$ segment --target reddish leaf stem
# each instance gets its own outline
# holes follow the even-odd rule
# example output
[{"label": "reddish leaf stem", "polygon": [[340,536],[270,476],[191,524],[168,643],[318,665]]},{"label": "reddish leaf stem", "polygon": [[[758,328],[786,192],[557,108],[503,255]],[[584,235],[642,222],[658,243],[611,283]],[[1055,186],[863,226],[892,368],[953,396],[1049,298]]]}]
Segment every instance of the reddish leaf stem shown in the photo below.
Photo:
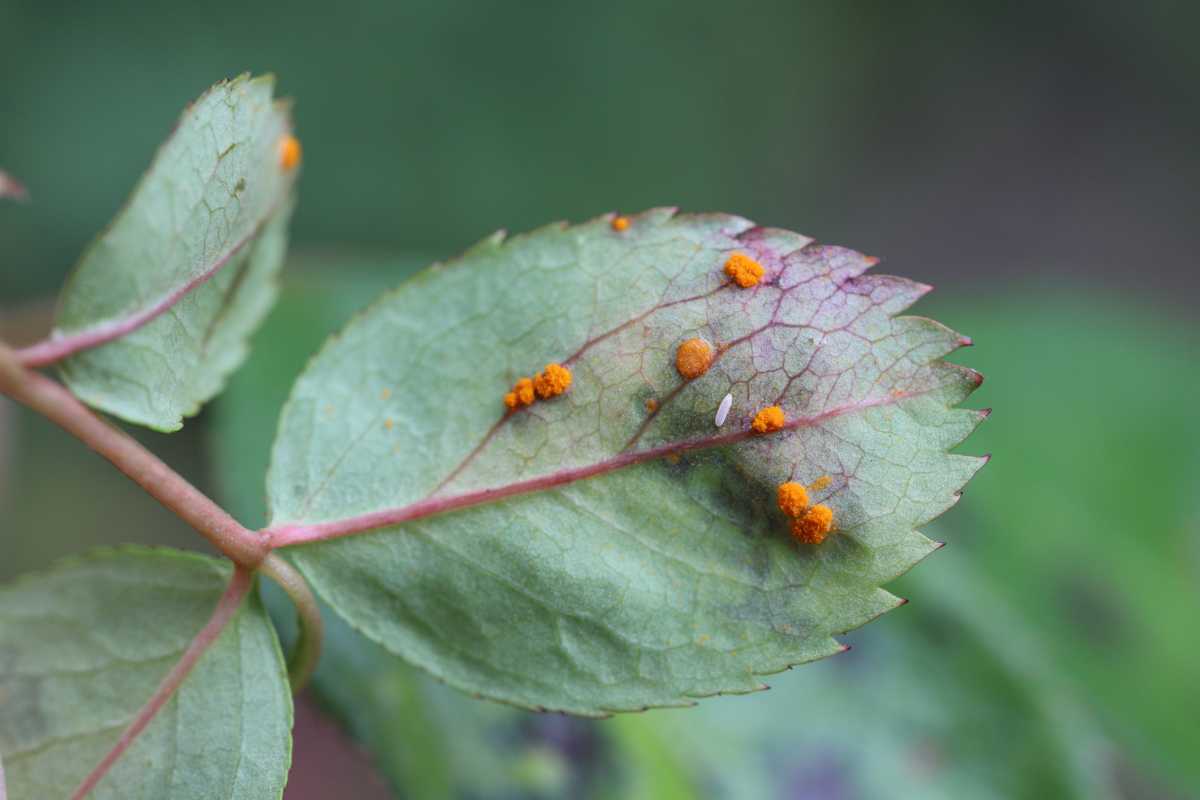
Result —
[{"label": "reddish leaf stem", "polygon": [[323,620],[315,597],[303,576],[283,558],[272,553],[264,561],[261,567],[262,572],[271,578],[286,592],[296,608],[300,626],[299,637],[288,660],[289,679],[293,693],[299,692],[309,680],[319,661],[323,638]]},{"label": "reddish leaf stem", "polygon": [[63,386],[20,365],[11,350],[0,343],[0,392],[42,414],[107,459],[116,467],[209,540],[212,544],[236,563],[253,569],[262,562],[268,551],[265,539],[245,528],[209,498],[126,433],[102,420],[88,409]]},{"label": "reddish leaf stem", "polygon": [[80,800],[89,794],[173,695],[204,653],[213,643],[236,613],[252,584],[253,572],[240,566],[235,566],[230,582],[221,597],[210,619],[188,646],[181,657],[140,710],[110,751],[88,775],[72,795],[71,800]]},{"label": "reddish leaf stem", "polygon": [[[274,548],[316,542],[365,532],[451,511],[497,501],[517,495],[545,490],[603,474],[636,464],[690,451],[733,445],[757,435],[750,428],[721,435],[715,435],[633,451],[624,451],[612,457],[584,466],[560,470],[538,477],[501,486],[441,497],[433,496],[405,506],[315,524],[285,524],[266,529],[262,533]],[[860,410],[894,403],[920,393],[903,393],[835,408],[817,415],[790,420],[782,430],[790,430],[817,425],[827,420]]]}]

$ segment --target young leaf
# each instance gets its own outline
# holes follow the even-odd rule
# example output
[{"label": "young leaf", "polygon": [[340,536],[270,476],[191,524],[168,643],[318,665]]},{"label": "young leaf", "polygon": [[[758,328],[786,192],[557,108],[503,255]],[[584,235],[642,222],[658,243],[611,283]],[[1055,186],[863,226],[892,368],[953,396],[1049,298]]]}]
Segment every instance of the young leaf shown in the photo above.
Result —
[{"label": "young leaf", "polygon": [[47,362],[74,352],[61,366],[65,382],[86,403],[130,421],[166,431],[179,429],[183,419],[220,390],[225,378],[245,357],[246,339],[269,309],[276,293],[275,280],[285,249],[295,169],[281,160],[281,143],[289,134],[291,122],[287,104],[272,100],[273,79],[242,77],[215,85],[186,111],[121,213],[84,255],[64,289],[54,335],[43,346],[32,348],[32,363]]},{"label": "young leaf", "polygon": [[[161,550],[104,551],[0,588],[0,756],[4,759],[12,800],[67,797],[118,740],[122,732],[212,613],[230,574],[226,565],[213,559]],[[93,798],[280,798],[290,760],[291,699],[279,644],[260,601],[253,593],[169,701],[99,783]]]},{"label": "young leaf", "polygon": [[[368,535],[298,547],[295,562],[336,609],[370,637],[458,688],[516,704],[588,714],[690,703],[695,697],[764,688],[758,676],[840,651],[833,635],[860,626],[899,602],[880,588],[937,547],[914,529],[948,508],[983,459],[946,455],[983,418],[979,412],[952,409],[981,382],[977,373],[938,360],[967,340],[931,320],[895,316],[928,289],[899,278],[863,275],[873,259],[726,215],[680,216],[660,209],[638,216],[622,231],[606,217],[578,227],[553,226],[506,243],[493,236],[453,264],[429,270],[385,297],[328,344],[297,382],[281,422],[267,486],[276,544],[297,544],[383,526]],[[818,481],[813,498],[833,508],[836,533],[821,546],[795,544],[773,498],[778,483]],[[509,413],[501,399],[517,379],[559,361],[574,373],[567,393]],[[716,349],[711,369],[686,382],[676,369],[676,347],[697,336]],[[750,256],[766,270],[760,285],[741,289],[721,269],[735,252]],[[759,436],[750,427],[757,410],[774,404],[787,415],[783,430]],[[714,428],[714,413],[726,392],[735,400],[724,429]]]}]

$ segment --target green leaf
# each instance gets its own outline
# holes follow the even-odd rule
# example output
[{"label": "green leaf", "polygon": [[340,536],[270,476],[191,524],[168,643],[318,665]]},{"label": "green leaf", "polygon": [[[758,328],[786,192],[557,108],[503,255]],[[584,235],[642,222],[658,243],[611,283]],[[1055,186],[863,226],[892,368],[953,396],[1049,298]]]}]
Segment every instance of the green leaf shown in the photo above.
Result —
[{"label": "green leaf", "polygon": [[[947,455],[981,420],[980,412],[954,409],[981,381],[976,373],[938,360],[966,340],[932,320],[896,316],[928,289],[901,279],[863,274],[874,260],[726,215],[680,216],[658,209],[635,217],[629,230],[615,233],[606,217],[578,227],[553,226],[504,244],[494,236],[454,263],[427,271],[383,299],[326,345],[297,383],[280,424],[267,491],[276,532],[374,514],[412,520],[374,533],[296,548],[295,561],[332,606],[368,636],[458,688],[519,705],[589,714],[689,703],[698,696],[763,689],[759,676],[840,651],[832,636],[860,625],[898,604],[881,587],[937,547],[914,529],[947,509],[983,459]],[[791,478],[808,483],[828,474],[833,482],[815,496],[832,507],[839,532],[821,547],[795,545],[773,500],[776,485]],[[559,361],[571,366],[575,381],[565,395],[508,416],[500,399],[517,378]],[[678,344],[701,335],[722,350],[705,376],[683,385],[673,365]],[[767,269],[763,285],[744,291],[726,281],[721,265],[736,250],[752,255]],[[757,409],[779,403],[790,425],[772,436],[752,437],[749,424]],[[724,430],[715,430],[712,416],[727,391],[735,403]],[[474,504],[482,491],[498,501]]]},{"label": "green leaf", "polygon": [[[210,616],[229,578],[228,566],[214,559],[161,550],[121,549],[65,563],[48,573],[28,576],[0,590],[0,750],[7,770],[11,800],[67,797],[116,742],[122,732]],[[94,798],[280,798],[290,761],[291,698],[278,641],[259,599],[251,596],[167,704],[98,785]]]},{"label": "green leaf", "polygon": [[186,111],[119,216],[86,252],[64,289],[54,333],[46,348],[48,354],[88,346],[63,362],[62,374],[69,387],[86,403],[130,421],[165,431],[176,430],[222,387],[226,376],[245,358],[246,340],[274,301],[276,276],[284,254],[295,172],[282,167],[278,150],[291,125],[287,103],[272,100],[273,79],[243,77],[214,86]]},{"label": "green leaf", "polygon": [[[325,638],[322,657],[311,684],[323,707],[341,721],[352,737],[371,749],[374,763],[402,797],[429,798],[453,797],[506,798],[526,795],[532,789],[525,763],[547,764],[553,743],[536,731],[525,733],[531,717],[513,708],[478,702],[440,684],[354,631],[330,609],[324,608]],[[239,519],[257,525],[266,517],[261,481],[268,467],[274,422],[291,386],[315,348],[384,286],[379,277],[411,272],[426,262],[410,257],[382,260],[339,254],[337,275],[332,279],[307,272],[303,258],[289,258],[289,279],[281,300],[261,331],[261,341],[214,408],[216,469],[221,500]],[[288,646],[295,636],[294,612],[289,600],[269,582],[264,585],[267,603]],[[591,773],[586,764],[578,766],[571,785],[579,788]],[[563,769],[573,768],[563,753]]]}]

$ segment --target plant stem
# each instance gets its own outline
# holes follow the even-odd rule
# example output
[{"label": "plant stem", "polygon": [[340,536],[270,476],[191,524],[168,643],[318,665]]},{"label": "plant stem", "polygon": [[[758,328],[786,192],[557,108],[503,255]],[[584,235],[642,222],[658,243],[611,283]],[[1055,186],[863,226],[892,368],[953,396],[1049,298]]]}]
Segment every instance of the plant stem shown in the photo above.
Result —
[{"label": "plant stem", "polygon": [[102,420],[88,409],[65,387],[20,365],[11,349],[0,343],[0,392],[42,414],[110,461],[121,471],[204,536],[219,550],[239,565],[253,569],[261,563],[269,551],[265,538],[248,530],[185,479],[127,434]]},{"label": "plant stem", "polygon": [[217,639],[224,628],[237,612],[252,583],[253,571],[236,565],[230,582],[221,597],[210,619],[188,646],[181,657],[140,710],[114,746],[95,768],[90,772],[73,794],[71,800],[80,800],[89,794],[172,696],[210,645]]},{"label": "plant stem", "polygon": [[315,597],[303,576],[280,556],[272,553],[262,562],[261,571],[272,579],[286,592],[296,608],[299,621],[299,636],[288,662],[289,677],[293,693],[299,692],[308,681],[316,667],[320,656],[323,638],[323,620]]}]

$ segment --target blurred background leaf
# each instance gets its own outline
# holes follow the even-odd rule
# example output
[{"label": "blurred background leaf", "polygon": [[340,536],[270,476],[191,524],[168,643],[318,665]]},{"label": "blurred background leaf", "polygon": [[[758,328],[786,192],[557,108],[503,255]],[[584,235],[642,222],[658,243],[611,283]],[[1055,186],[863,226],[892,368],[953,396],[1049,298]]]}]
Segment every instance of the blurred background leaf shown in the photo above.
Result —
[{"label": "blurred background leaf", "polygon": [[[55,0],[0,0],[0,163],[28,185],[33,202],[0,206],[0,337],[28,342],[48,323],[48,302],[83,247],[116,210],[184,104],[217,79],[246,71],[278,73],[281,93],[293,95],[306,158],[285,300],[255,344],[294,340],[242,368],[225,403],[173,438],[137,433],[189,478],[233,503],[246,522],[259,522],[266,451],[287,386],[327,331],[420,263],[455,254],[491,231],[665,204],[731,211],[885,257],[880,269],[940,285],[921,310],[976,338],[960,359],[989,378],[972,402],[997,409],[963,451],[996,454],[957,508],[930,530],[951,545],[892,587],[914,603],[857,634],[851,654],[774,677],[770,693],[590,725],[471,701],[409,672],[336,625],[323,673],[361,662],[341,689],[371,698],[363,718],[342,718],[360,741],[372,741],[378,770],[413,796],[687,796],[755,788],[793,798],[875,797],[881,796],[1098,796],[1114,787],[1125,798],[1200,797],[1196,614],[1200,599],[1200,434],[1195,417],[1200,181],[1200,52],[1193,43],[1200,7],[1168,1],[1056,0],[1032,8],[972,0],[716,3],[461,3],[291,0],[81,4]],[[198,547],[200,540],[97,458],[43,422],[0,402],[0,577],[8,578],[94,544],[130,541]],[[290,799],[389,796],[310,703],[301,703]],[[789,737],[789,717],[820,716],[829,741]],[[319,675],[322,708],[348,707]],[[855,718],[876,721],[878,737],[855,737]],[[467,715],[446,742],[435,720]],[[359,257],[363,251],[420,253],[413,258]],[[728,744],[702,749],[687,732]]]}]

